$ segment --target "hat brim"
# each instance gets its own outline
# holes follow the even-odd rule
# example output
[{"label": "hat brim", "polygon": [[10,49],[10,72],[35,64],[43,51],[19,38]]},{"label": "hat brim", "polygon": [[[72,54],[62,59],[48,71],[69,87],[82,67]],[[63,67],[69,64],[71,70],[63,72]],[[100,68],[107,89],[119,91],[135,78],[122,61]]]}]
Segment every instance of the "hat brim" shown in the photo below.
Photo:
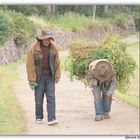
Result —
[{"label": "hat brim", "polygon": [[[98,63],[96,63],[96,68],[94,70],[94,74],[97,79],[103,82],[103,81],[107,81],[110,80],[113,75],[113,70],[112,66],[109,62],[105,61],[98,61]],[[103,64],[104,64],[108,67],[108,70],[107,75],[101,76],[98,70],[98,67]]]},{"label": "hat brim", "polygon": [[38,35],[40,36],[36,36],[37,40],[43,40],[49,38],[51,38],[54,42],[54,38],[52,36],[46,35]]}]

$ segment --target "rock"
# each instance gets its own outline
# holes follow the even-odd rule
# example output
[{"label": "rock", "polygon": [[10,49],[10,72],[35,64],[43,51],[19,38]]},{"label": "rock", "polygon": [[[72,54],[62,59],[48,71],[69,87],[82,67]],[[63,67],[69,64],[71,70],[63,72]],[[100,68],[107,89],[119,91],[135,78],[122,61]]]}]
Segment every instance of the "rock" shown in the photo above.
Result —
[{"label": "rock", "polygon": [[7,41],[4,45],[0,47],[0,65],[5,64],[11,63],[17,60],[19,57],[18,51],[16,46],[12,38],[11,40]]}]

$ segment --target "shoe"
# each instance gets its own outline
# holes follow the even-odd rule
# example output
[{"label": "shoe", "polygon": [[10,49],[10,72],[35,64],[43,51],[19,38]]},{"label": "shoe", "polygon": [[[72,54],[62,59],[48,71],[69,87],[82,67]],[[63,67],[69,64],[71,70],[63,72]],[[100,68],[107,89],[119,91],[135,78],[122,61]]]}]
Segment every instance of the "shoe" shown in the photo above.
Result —
[{"label": "shoe", "polygon": [[99,121],[103,120],[103,117],[101,116],[96,116],[95,119],[95,121]]},{"label": "shoe", "polygon": [[58,124],[58,121],[56,120],[51,120],[53,121],[49,121],[48,124],[50,126],[52,126]]},{"label": "shoe", "polygon": [[109,113],[104,113],[104,119],[110,119]]},{"label": "shoe", "polygon": [[42,123],[42,119],[36,119],[36,123],[38,124]]}]

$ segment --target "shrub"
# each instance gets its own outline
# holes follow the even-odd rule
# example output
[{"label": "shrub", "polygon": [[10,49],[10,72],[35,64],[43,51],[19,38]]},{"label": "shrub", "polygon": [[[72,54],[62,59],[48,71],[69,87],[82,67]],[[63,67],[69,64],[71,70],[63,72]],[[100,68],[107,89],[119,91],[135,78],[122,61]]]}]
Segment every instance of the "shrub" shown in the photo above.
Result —
[{"label": "shrub", "polygon": [[113,19],[115,15],[116,14],[114,10],[109,10],[103,13],[103,15],[104,18],[112,18]]},{"label": "shrub", "polygon": [[63,15],[59,15],[59,14],[56,16],[51,16],[50,19],[47,19],[48,22],[48,20],[55,24],[60,28],[70,30],[68,31],[76,32],[78,29],[83,27],[84,25],[84,24],[86,17],[84,15],[80,15],[76,13],[72,12],[68,12]]},{"label": "shrub", "polygon": [[10,23],[8,18],[5,13],[1,10],[0,11],[0,45],[3,45],[9,38],[11,34],[11,33],[10,30],[11,32],[10,27]]},{"label": "shrub", "polygon": [[139,33],[140,29],[140,17],[139,16],[135,16],[134,21],[135,19],[135,23],[136,31],[138,31]]},{"label": "shrub", "polygon": [[115,25],[119,26],[120,27],[125,27],[123,26],[127,25],[128,21],[128,19],[125,15],[121,14],[120,15],[116,15],[114,21]]},{"label": "shrub", "polygon": [[30,5],[8,5],[8,9],[11,10],[22,13],[23,14],[28,16],[31,15],[37,15],[38,11],[36,6]]},{"label": "shrub", "polygon": [[39,35],[40,33],[44,28],[57,29],[58,29],[58,27],[54,22],[46,21],[47,20],[43,17],[39,16],[40,17],[35,16],[32,16],[28,17],[29,20],[33,22],[35,27],[36,27],[36,31]]},{"label": "shrub", "polygon": [[29,20],[23,15],[19,13],[12,12],[11,14],[12,18],[11,16],[11,21],[12,31],[15,42],[18,47],[23,45],[24,44],[25,44],[35,35],[36,31],[32,22]]},{"label": "shrub", "polygon": [[85,23],[86,28],[90,30],[92,30],[98,28],[105,28],[103,27],[109,28],[110,26],[109,20],[95,19],[97,20],[91,19],[87,19],[87,21]]},{"label": "shrub", "polygon": [[84,80],[87,73],[89,64],[94,60],[99,59],[106,59],[112,63],[115,72],[118,85],[118,89],[121,91],[126,91],[128,83],[129,83],[130,76],[134,74],[133,73],[136,67],[136,64],[134,60],[127,54],[126,49],[127,44],[123,43],[119,38],[111,37],[113,36],[109,36],[105,38],[105,39],[98,43],[98,45],[93,42],[83,41],[74,42],[70,44],[70,59],[68,65],[69,70],[71,78],[76,78],[83,81]]}]

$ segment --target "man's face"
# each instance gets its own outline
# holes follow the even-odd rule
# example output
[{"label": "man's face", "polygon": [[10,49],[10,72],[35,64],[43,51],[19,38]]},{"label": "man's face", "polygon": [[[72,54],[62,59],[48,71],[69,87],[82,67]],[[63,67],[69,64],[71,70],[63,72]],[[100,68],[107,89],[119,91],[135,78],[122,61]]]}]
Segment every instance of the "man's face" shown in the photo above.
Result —
[{"label": "man's face", "polygon": [[47,38],[42,40],[44,46],[49,46],[50,42],[51,42],[51,38]]}]

